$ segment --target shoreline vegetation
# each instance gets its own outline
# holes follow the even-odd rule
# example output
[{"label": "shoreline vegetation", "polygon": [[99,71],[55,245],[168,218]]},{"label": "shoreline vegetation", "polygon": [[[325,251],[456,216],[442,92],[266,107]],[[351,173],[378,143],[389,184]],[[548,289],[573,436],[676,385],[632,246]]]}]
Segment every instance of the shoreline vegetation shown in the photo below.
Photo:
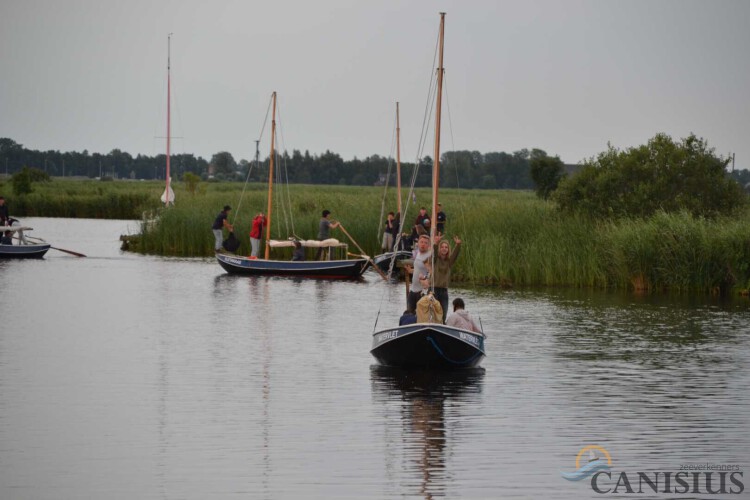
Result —
[{"label": "shoreline vegetation", "polygon": [[[453,280],[469,284],[511,287],[540,286],[625,289],[648,293],[657,291],[700,292],[716,294],[746,293],[750,285],[750,209],[744,208],[734,215],[708,219],[685,213],[658,213],[647,217],[604,220],[561,212],[554,203],[537,198],[531,191],[443,189],[440,200],[448,216],[446,235],[458,235],[463,239],[462,255],[454,267]],[[242,244],[238,253],[249,255],[249,234],[252,218],[267,207],[265,183],[249,183],[242,197],[243,183],[205,182],[193,195],[184,182],[172,182],[177,206],[160,210],[161,181],[118,182],[57,180],[34,185],[34,192],[23,196],[12,196],[8,184],[0,185],[0,194],[5,194],[13,216],[141,219],[143,214],[159,214],[152,223],[141,223],[141,233],[132,238],[131,250],[146,254],[185,257],[206,257],[214,255],[211,223],[224,204],[232,205],[230,219]],[[321,210],[328,209],[370,256],[381,253],[379,228],[383,187],[299,185],[292,184],[277,193],[291,201],[291,213],[277,209],[273,215],[273,239],[284,239],[292,235],[305,239],[315,239]],[[429,189],[416,189],[417,203],[409,202],[405,219],[410,225],[421,206],[429,206]],[[396,208],[395,189],[386,196],[385,212]],[[351,253],[357,248],[340,230],[333,230],[331,235],[349,244]]]}]

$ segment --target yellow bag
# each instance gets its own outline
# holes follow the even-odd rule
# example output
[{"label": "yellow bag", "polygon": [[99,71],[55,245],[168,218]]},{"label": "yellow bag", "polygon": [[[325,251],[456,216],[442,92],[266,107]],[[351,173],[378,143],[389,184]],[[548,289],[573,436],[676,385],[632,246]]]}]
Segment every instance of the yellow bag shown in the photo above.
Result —
[{"label": "yellow bag", "polygon": [[418,302],[416,314],[418,323],[438,323],[442,324],[442,319],[443,311],[440,303],[431,292],[421,298]]}]

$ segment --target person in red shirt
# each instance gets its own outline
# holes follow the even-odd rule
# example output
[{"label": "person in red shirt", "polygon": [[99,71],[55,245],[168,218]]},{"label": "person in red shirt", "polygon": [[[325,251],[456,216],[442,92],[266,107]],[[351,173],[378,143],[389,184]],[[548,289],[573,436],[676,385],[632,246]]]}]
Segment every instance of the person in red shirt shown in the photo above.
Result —
[{"label": "person in red shirt", "polygon": [[266,218],[264,214],[260,211],[255,217],[252,222],[252,226],[250,234],[251,248],[251,257],[258,257],[258,254],[260,246],[260,241],[262,237],[263,228],[266,224]]}]

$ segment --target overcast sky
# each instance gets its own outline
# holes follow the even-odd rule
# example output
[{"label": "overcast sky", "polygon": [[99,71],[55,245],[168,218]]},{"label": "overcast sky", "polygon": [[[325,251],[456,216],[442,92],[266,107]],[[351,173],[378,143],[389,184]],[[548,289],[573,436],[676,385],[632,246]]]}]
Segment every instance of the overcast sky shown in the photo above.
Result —
[{"label": "overcast sky", "polygon": [[[608,142],[620,149],[643,144],[660,131],[679,139],[693,132],[722,154],[736,153],[737,168],[750,168],[750,1],[577,1],[377,0],[242,1],[80,0],[0,0],[0,137],[8,137],[32,149],[107,153],[116,148],[134,154],[158,155],[165,149],[167,33],[172,34],[172,129],[174,153],[193,153],[208,160],[215,152],[228,151],[237,159],[252,159],[272,90],[278,92],[284,147],[319,154],[329,149],[347,159],[391,154],[396,100],[401,106],[402,160],[414,160],[427,97],[440,13],[446,11],[445,67],[449,113],[444,112],[443,151],[454,149],[487,152],[540,148],[572,164],[605,150]],[[266,157],[269,146],[266,134],[260,151]]]}]

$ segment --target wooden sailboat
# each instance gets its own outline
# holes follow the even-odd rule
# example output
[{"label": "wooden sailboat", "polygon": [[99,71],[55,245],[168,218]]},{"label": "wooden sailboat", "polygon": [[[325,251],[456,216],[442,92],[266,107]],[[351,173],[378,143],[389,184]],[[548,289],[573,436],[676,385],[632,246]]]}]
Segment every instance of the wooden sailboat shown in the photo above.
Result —
[{"label": "wooden sailboat", "polygon": [[[397,184],[397,203],[399,232],[401,232],[403,225],[402,196],[401,193],[401,173],[400,150],[400,125],[399,104],[397,101],[396,106],[396,152],[397,162],[396,160],[397,172],[396,176]],[[372,263],[377,266],[385,273],[392,272],[397,261],[401,261],[411,259],[412,255],[410,251],[402,250],[391,250],[375,256]]]},{"label": "wooden sailboat", "polygon": [[166,183],[165,190],[161,197],[161,201],[165,206],[174,205],[175,196],[171,186],[170,158],[171,152],[171,36],[171,32],[168,36],[168,47],[167,70],[168,75],[167,84],[167,118],[166,141]]},{"label": "wooden sailboat", "polygon": [[[484,334],[436,323],[416,323],[374,332],[371,353],[382,365],[404,368],[433,369],[475,368],[485,356],[484,344],[485,340]],[[435,121],[435,146],[432,179],[432,214],[437,213],[440,159],[440,130],[443,75],[443,50],[445,13],[441,13],[439,36],[439,64],[437,72],[437,95]],[[431,238],[434,242],[436,225],[431,226]]]},{"label": "wooden sailboat", "polygon": [[299,243],[304,247],[321,247],[328,248],[330,252],[323,252],[329,255],[333,252],[339,252],[345,258],[333,260],[314,260],[306,261],[274,260],[269,258],[271,248],[289,247],[294,245],[292,241],[277,241],[271,240],[271,234],[273,206],[273,186],[275,150],[276,116],[276,91],[272,95],[271,149],[269,165],[268,195],[265,254],[265,258],[261,259],[220,253],[216,255],[217,260],[224,270],[233,274],[299,276],[338,279],[356,278],[362,275],[370,262],[370,258],[366,256],[354,259],[347,259],[348,251],[348,246],[333,239],[322,241],[307,240]]}]

